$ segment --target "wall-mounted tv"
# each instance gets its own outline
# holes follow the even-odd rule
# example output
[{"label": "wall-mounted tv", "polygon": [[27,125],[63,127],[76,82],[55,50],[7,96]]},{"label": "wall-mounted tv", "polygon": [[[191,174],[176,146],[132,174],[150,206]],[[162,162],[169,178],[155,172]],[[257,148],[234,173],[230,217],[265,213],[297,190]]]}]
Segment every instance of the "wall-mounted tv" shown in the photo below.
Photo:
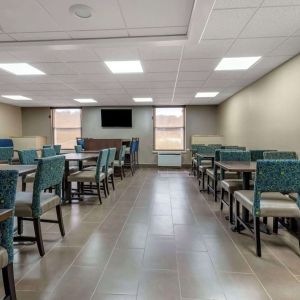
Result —
[{"label": "wall-mounted tv", "polygon": [[122,128],[120,127],[125,127],[129,128],[132,127],[132,110],[130,109],[101,109],[101,123],[102,127],[117,127]]}]

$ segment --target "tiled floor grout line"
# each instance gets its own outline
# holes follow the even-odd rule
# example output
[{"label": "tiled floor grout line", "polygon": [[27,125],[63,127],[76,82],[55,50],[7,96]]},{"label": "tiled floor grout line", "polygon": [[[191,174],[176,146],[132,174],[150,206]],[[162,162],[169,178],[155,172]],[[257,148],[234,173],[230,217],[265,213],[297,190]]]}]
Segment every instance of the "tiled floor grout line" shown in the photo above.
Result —
[{"label": "tiled floor grout line", "polygon": [[[224,226],[217,217],[215,213],[211,208],[208,203],[208,201],[201,192],[199,192],[205,203],[213,215],[216,220],[219,224],[225,233],[228,238],[230,239],[234,246],[237,250],[248,266],[253,273],[253,274],[262,287],[269,299],[272,299],[271,295],[269,293],[257,275],[254,271],[246,258],[236,244],[232,238],[227,232],[227,231]],[[195,181],[194,183],[194,187],[197,189],[195,185]],[[218,273],[217,270],[216,272],[219,279]],[[213,264],[214,270],[215,268]]]},{"label": "tiled floor grout line", "polygon": [[[103,277],[109,263],[111,259],[116,248],[118,242],[126,225],[130,215],[138,198],[145,183],[147,178],[147,175],[146,175],[142,185],[141,186],[133,204],[133,205],[130,210],[125,221],[121,230],[118,236],[114,246],[108,259],[99,278],[92,294],[91,295],[90,300],[92,299]],[[133,181],[134,183],[134,180]]]},{"label": "tiled floor grout line", "polygon": [[[16,289],[18,292],[17,284],[21,282],[25,277],[28,274],[33,270],[35,266],[37,266],[40,261],[49,255],[52,251],[59,243],[62,239],[62,237],[60,237],[58,241],[49,249],[49,251],[35,263],[33,265],[28,271],[24,273],[24,274],[16,283]],[[116,202],[113,207],[109,210],[107,215],[99,225],[98,227],[100,227],[107,218],[111,213],[111,212],[115,207],[116,205],[120,200],[123,195],[132,183],[132,181],[128,186],[122,193],[120,196],[119,200],[116,201]],[[57,284],[54,286],[56,287],[65,274],[67,272],[64,272]],[[71,228],[67,233],[65,236],[71,232],[75,228]],[[74,260],[72,262],[69,267],[72,265],[77,257],[77,255]],[[87,240],[87,241],[82,248],[83,249],[84,247],[91,237]],[[78,252],[78,256],[79,254],[82,250]],[[18,290],[21,291],[23,290]],[[68,267],[67,269],[69,269]]]}]

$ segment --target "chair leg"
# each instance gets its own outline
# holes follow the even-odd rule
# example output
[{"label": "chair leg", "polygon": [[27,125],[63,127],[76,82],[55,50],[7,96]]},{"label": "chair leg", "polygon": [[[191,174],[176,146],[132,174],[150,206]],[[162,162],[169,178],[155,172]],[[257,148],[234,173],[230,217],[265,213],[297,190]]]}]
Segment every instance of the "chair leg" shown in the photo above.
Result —
[{"label": "chair leg", "polygon": [[278,217],[274,217],[273,220],[273,232],[274,234],[278,234],[278,224],[279,218]]},{"label": "chair leg", "polygon": [[122,167],[123,176],[125,179],[126,176],[125,169],[126,168]]},{"label": "chair leg", "polygon": [[261,257],[261,249],[260,232],[260,222],[259,217],[254,217],[254,230],[256,245],[256,253],[258,257]]},{"label": "chair leg", "polygon": [[25,192],[26,190],[26,183],[24,182],[22,182],[22,192]]},{"label": "chair leg", "polygon": [[97,191],[100,204],[102,204],[101,194],[100,191],[100,185],[101,184],[97,183]]},{"label": "chair leg", "polygon": [[62,237],[65,236],[65,233],[63,220],[61,208],[61,205],[57,205],[56,208],[57,218],[61,234]]},{"label": "chair leg", "polygon": [[104,193],[105,197],[107,197],[107,193],[105,180],[102,181]]},{"label": "chair leg", "polygon": [[225,192],[224,194],[224,190],[225,189],[221,188],[221,195],[220,208],[222,212],[223,208],[223,204],[224,196]]},{"label": "chair leg", "polygon": [[229,194],[229,220],[230,224],[233,224],[233,207],[234,199],[232,194]]},{"label": "chair leg", "polygon": [[263,222],[266,226],[268,222],[268,221],[267,217],[263,217]]},{"label": "chair leg", "polygon": [[22,218],[18,217],[17,220],[17,231],[18,235],[22,235],[23,231],[23,222]]},{"label": "chair leg", "polygon": [[2,273],[4,285],[5,293],[5,299],[15,300],[17,299],[16,296],[15,283],[14,278],[13,263],[11,263],[6,266],[7,267],[2,268]]},{"label": "chair leg", "polygon": [[120,170],[120,175],[122,181],[123,179],[123,170],[121,169],[123,169],[121,165]]},{"label": "chair leg", "polygon": [[110,194],[109,189],[108,176],[107,177],[106,175],[105,182],[106,187],[107,191],[108,196]]},{"label": "chair leg", "polygon": [[202,172],[202,190],[204,190],[205,186],[205,182],[204,184],[205,178],[205,174],[206,173]]},{"label": "chair leg", "polygon": [[34,218],[33,220],[34,226],[35,236],[38,248],[40,255],[40,256],[44,256],[45,252],[42,237],[42,235],[40,223],[40,219],[38,218]]},{"label": "chair leg", "polygon": [[209,186],[210,183],[209,176],[207,176],[207,193],[209,194],[210,193]]},{"label": "chair leg", "polygon": [[235,227],[237,232],[240,233],[240,223],[239,219],[240,215],[240,204],[237,200],[236,203],[236,214],[235,223]]},{"label": "chair leg", "polygon": [[111,182],[113,189],[114,190],[115,190],[114,177],[113,173],[111,176]]}]

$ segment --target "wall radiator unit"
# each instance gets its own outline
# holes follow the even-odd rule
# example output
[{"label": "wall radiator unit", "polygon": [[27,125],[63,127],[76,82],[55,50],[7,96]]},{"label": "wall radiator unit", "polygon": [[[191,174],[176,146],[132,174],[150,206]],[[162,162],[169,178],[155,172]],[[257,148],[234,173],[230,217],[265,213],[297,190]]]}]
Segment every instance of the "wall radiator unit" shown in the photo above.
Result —
[{"label": "wall radiator unit", "polygon": [[159,152],[158,155],[158,166],[161,167],[181,167],[182,163],[182,160],[181,153],[175,153]]}]

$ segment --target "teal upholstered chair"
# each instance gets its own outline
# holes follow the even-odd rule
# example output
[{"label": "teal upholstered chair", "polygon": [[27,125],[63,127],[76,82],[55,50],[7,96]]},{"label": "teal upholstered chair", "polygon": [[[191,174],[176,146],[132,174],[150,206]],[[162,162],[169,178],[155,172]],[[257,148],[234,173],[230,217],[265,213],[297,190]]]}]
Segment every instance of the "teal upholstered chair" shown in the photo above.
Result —
[{"label": "teal upholstered chair", "polygon": [[12,163],[13,155],[14,157],[14,152],[13,147],[0,147],[0,162],[2,162],[10,164]]},{"label": "teal upholstered chair", "polygon": [[56,155],[60,155],[61,151],[61,145],[53,145],[53,149],[55,150]]},{"label": "teal upholstered chair", "polygon": [[[228,206],[229,208],[229,219],[230,223],[233,223],[233,200],[234,202],[233,194],[235,191],[244,189],[243,188],[243,180],[241,179],[230,179],[226,178],[226,173],[222,172],[221,173],[221,210],[223,210],[223,206],[224,204]],[[220,152],[220,161],[238,161],[249,162],[249,164],[251,160],[251,156],[250,151],[223,150],[222,150]],[[225,197],[225,192],[227,195],[227,200]]]},{"label": "teal upholstered chair", "polygon": [[[2,271],[3,283],[4,281],[5,299],[16,300],[16,295],[14,277],[13,264],[14,252],[13,239],[14,227],[13,216],[8,219],[0,223],[0,260]],[[18,173],[17,171],[0,171],[0,209],[10,209],[14,210]]]},{"label": "teal upholstered chair", "polygon": [[267,152],[264,152],[264,159],[278,159],[276,160],[283,159],[298,159],[298,156],[296,152],[290,151],[271,151]]},{"label": "teal upholstered chair", "polygon": [[75,144],[74,149],[76,153],[81,153],[82,151],[83,150],[81,145],[76,145]]},{"label": "teal upholstered chair", "polygon": [[133,176],[136,169],[135,158],[136,150],[138,146],[138,141],[136,138],[132,138],[130,145],[129,153],[126,153],[125,156],[125,162],[124,166],[127,167],[129,167]]},{"label": "teal upholstered chair", "polygon": [[116,153],[116,148],[109,148],[108,162],[107,163],[106,176],[107,190],[109,194],[109,189],[108,184],[110,179],[110,181],[111,185],[112,183],[113,190],[115,190],[114,177],[114,164]]},{"label": "teal upholstered chair", "polygon": [[[260,229],[260,217],[273,217],[275,220],[281,217],[296,218],[300,218],[300,200],[299,196],[300,190],[300,160],[257,160],[257,172],[255,182],[254,191],[247,191],[243,190],[234,192],[234,197],[236,201],[236,228],[239,229],[239,225],[243,222],[240,215],[240,205],[253,214],[254,224],[254,235],[256,242],[256,252],[257,256],[261,256]],[[288,194],[289,193],[297,193],[297,201],[294,201],[284,194]],[[273,197],[275,192],[277,196]],[[243,225],[247,227],[247,223]],[[277,232],[278,228],[274,230]]]},{"label": "teal upholstered chair", "polygon": [[212,162],[211,160],[203,159],[201,156],[201,154],[206,155],[204,154],[212,155],[214,154],[216,149],[214,147],[206,146],[198,146],[197,154],[196,155],[194,164],[196,165],[197,177],[199,181],[200,191],[202,191],[204,190],[205,182],[206,171],[212,168]]},{"label": "teal upholstered chair", "polygon": [[[37,155],[37,151],[34,149],[28,149],[26,150],[22,150],[18,151],[18,153],[20,164],[25,165],[36,165],[38,156]],[[35,178],[35,173],[31,173],[33,174],[30,174],[23,176],[22,181],[22,191],[26,191],[26,184],[29,183],[33,183]]]},{"label": "teal upholstered chair", "polygon": [[264,152],[274,152],[274,151],[276,152],[277,150],[250,150],[251,160],[252,161],[256,161],[260,159],[264,159]]},{"label": "teal upholstered chair", "polygon": [[[95,183],[100,204],[102,204],[101,193],[100,194],[101,184],[102,182],[102,189],[104,190],[105,196],[107,196],[106,179],[106,168],[108,160],[109,150],[110,149],[104,149],[99,152],[99,154],[95,169],[89,168],[74,173],[68,176],[68,181],[72,182],[83,183],[81,184],[88,183]],[[84,188],[80,190],[82,191],[78,191],[79,194],[93,195],[95,194],[89,193],[87,193]],[[89,186],[90,190],[91,186]]]},{"label": "teal upholstered chair", "polygon": [[114,160],[114,168],[119,170],[121,179],[122,180],[125,175],[124,165],[125,161],[126,147],[124,144],[119,150],[119,155],[118,160]]},{"label": "teal upholstered chair", "polygon": [[42,158],[54,156],[56,155],[56,152],[54,148],[50,147],[45,147],[47,148],[43,148],[42,151]]},{"label": "teal upholstered chair", "polygon": [[[40,222],[58,223],[62,237],[65,235],[61,209],[61,196],[62,182],[64,173],[65,157],[61,155],[58,156],[43,158],[38,161],[37,169],[33,187],[33,192],[18,192],[16,196],[16,202],[15,215],[18,219],[18,232],[19,236],[14,237],[16,241],[32,241],[37,243],[38,249],[41,256],[45,255],[41,230]],[[23,228],[23,221],[33,221],[35,236],[31,237],[22,236]],[[57,220],[49,220],[41,219],[41,215],[54,208],[56,208]],[[43,191],[52,187],[55,187],[55,193],[44,193]]]}]

